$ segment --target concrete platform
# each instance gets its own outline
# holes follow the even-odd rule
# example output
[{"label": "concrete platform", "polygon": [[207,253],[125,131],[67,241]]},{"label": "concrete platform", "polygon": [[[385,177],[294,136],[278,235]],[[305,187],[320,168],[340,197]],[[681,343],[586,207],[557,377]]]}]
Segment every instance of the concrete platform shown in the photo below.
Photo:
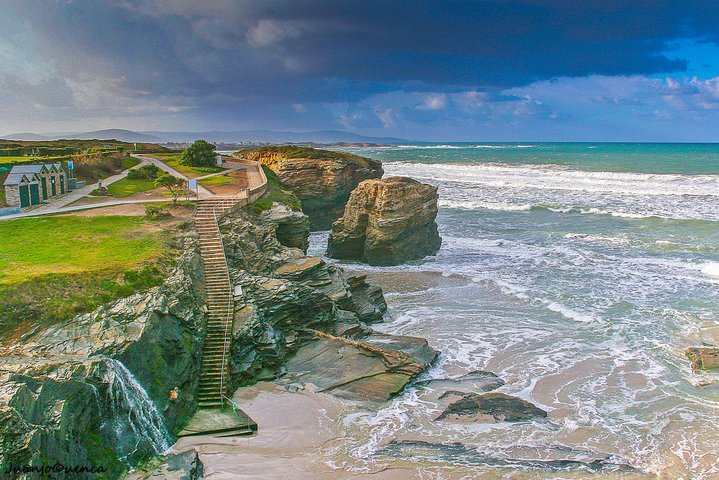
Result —
[{"label": "concrete platform", "polygon": [[224,437],[229,436],[253,435],[258,429],[257,425],[251,418],[238,408],[234,409],[230,406],[226,406],[221,408],[216,408],[198,409],[197,411],[178,435],[180,437],[199,435],[211,435]]}]

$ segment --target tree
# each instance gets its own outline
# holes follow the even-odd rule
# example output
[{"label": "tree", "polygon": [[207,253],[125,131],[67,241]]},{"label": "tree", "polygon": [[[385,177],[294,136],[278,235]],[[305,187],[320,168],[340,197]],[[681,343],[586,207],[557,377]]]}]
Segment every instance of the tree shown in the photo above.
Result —
[{"label": "tree", "polygon": [[200,166],[211,166],[215,165],[215,146],[203,140],[197,140],[190,146],[184,150],[180,158],[180,163],[184,165],[199,167]]},{"label": "tree", "polygon": [[158,187],[163,187],[167,189],[173,197],[173,203],[177,204],[176,203],[179,196],[184,193],[185,189],[185,181],[168,173],[161,173],[156,179],[154,184]]}]

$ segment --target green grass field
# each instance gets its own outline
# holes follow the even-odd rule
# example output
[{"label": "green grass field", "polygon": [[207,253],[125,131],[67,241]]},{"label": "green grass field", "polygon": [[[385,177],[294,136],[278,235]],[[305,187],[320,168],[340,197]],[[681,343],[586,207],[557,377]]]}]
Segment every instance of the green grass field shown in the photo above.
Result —
[{"label": "green grass field", "polygon": [[6,164],[25,163],[55,163],[66,160],[70,157],[66,156],[50,156],[44,157],[22,156],[0,156],[0,165]]},{"label": "green grass field", "polygon": [[200,180],[198,183],[203,186],[221,186],[233,183],[233,179],[226,175],[219,175]]},{"label": "green grass field", "polygon": [[138,193],[149,191],[157,188],[154,183],[154,180],[150,179],[134,179],[124,178],[107,186],[108,194],[114,197],[126,197]]},{"label": "green grass field", "polygon": [[94,217],[56,217],[31,218],[0,222],[0,272],[0,285],[18,283],[49,274],[64,274],[87,273],[105,271],[114,272],[127,270],[159,256],[162,251],[162,236],[148,227],[142,217],[118,216]]},{"label": "green grass field", "polygon": [[122,169],[125,170],[132,168],[136,166],[141,163],[141,160],[137,159],[138,158],[131,157],[127,156],[129,157],[124,157],[122,160]]},{"label": "green grass field", "polygon": [[152,157],[156,158],[162,161],[162,162],[188,177],[192,178],[220,172],[224,171],[224,168],[214,166],[210,167],[193,167],[184,165],[179,162],[181,153],[170,153],[168,154],[153,154]]}]

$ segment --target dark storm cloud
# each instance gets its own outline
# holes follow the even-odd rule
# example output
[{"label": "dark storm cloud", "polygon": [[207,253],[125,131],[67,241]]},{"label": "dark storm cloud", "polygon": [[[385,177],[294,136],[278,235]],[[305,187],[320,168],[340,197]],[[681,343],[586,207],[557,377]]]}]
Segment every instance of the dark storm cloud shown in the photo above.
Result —
[{"label": "dark storm cloud", "polygon": [[649,74],[684,70],[685,61],[663,55],[668,40],[691,37],[713,42],[719,41],[719,2],[623,1],[411,1],[321,2],[317,1],[197,2],[147,0],[118,2],[70,1],[40,4],[18,3],[11,9],[15,16],[29,20],[51,54],[48,59],[61,76],[80,81],[90,75],[122,78],[125,89],[135,96],[163,95],[192,98],[203,103],[234,101],[248,104],[266,101],[354,101],[373,93],[399,88],[425,89],[478,87],[504,88],[562,76]]}]

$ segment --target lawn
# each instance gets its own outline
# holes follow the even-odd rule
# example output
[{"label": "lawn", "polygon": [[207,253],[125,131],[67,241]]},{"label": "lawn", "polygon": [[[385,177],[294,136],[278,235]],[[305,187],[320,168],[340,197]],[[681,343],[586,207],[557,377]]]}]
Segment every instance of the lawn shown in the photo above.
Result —
[{"label": "lawn", "polygon": [[34,162],[35,163],[56,163],[67,160],[69,157],[66,155],[62,156],[47,156],[43,157],[23,156],[0,156],[0,165],[5,164],[28,163]]},{"label": "lawn", "polygon": [[195,167],[184,165],[179,162],[181,153],[170,153],[168,154],[159,154],[147,155],[151,157],[156,158],[189,178],[194,178],[210,174],[224,171],[225,169],[217,166],[201,167]]},{"label": "lawn", "polygon": [[129,157],[123,157],[122,160],[122,170],[126,170],[134,167],[141,163],[141,160],[137,159],[138,158],[127,156]]},{"label": "lawn", "polygon": [[0,285],[19,283],[49,274],[70,274],[100,272],[121,272],[138,266],[142,263],[157,257],[163,252],[161,235],[146,226],[146,222],[140,217],[121,216],[89,217],[57,217],[31,218],[0,222],[0,278]]},{"label": "lawn", "polygon": [[203,186],[221,186],[231,184],[234,180],[227,175],[218,175],[204,179],[199,180],[199,184]]},{"label": "lawn", "polygon": [[134,179],[124,178],[107,186],[108,194],[114,197],[126,197],[138,193],[154,190],[156,187],[153,179]]}]

